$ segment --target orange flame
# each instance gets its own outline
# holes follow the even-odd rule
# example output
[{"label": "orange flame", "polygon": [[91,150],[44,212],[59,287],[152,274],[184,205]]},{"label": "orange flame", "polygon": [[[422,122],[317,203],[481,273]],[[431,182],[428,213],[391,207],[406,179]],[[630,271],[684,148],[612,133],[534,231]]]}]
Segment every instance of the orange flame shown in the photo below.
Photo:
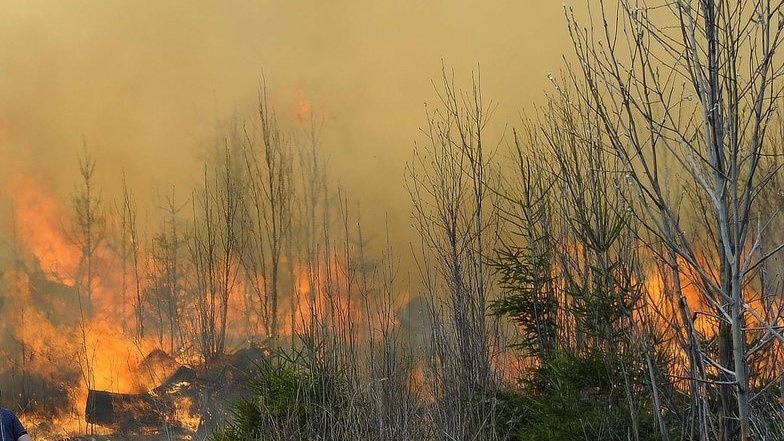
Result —
[{"label": "orange flame", "polygon": [[[23,356],[6,354],[19,369],[53,384],[66,386],[74,409],[63,408],[60,416],[48,415],[47,420],[58,419],[57,425],[64,430],[81,430],[84,423],[83,412],[88,388],[124,393],[135,393],[148,390],[155,385],[137,371],[140,361],[154,346],[148,341],[134,341],[123,332],[121,318],[118,314],[118,295],[120,288],[120,258],[105,245],[95,250],[95,259],[104,271],[97,271],[92,287],[93,297],[92,307],[87,309],[83,295],[79,293],[78,275],[82,264],[80,249],[68,233],[68,213],[50,187],[40,179],[16,173],[10,177],[5,186],[14,203],[14,221],[19,244],[19,259],[24,265],[3,273],[6,299],[10,299],[9,323],[13,340],[23,349]],[[41,424],[34,415],[27,415],[28,421],[34,427]],[[42,274],[35,275],[39,268]]]},{"label": "orange flame", "polygon": [[307,121],[311,117],[312,109],[312,104],[310,100],[305,96],[304,88],[301,84],[296,87],[296,104],[295,117],[299,122]]},{"label": "orange flame", "polygon": [[18,238],[26,250],[36,259],[42,270],[63,283],[73,286],[75,282],[73,276],[77,273],[80,263],[79,251],[72,241],[68,240],[64,233],[66,226],[62,222],[66,217],[61,205],[49,187],[41,180],[19,174],[14,174],[7,184],[7,190],[14,202],[15,225]]},{"label": "orange flame", "polygon": [[[34,176],[17,173],[8,178],[4,186],[14,202],[14,220],[19,243],[20,265],[2,274],[7,315],[13,344],[25,349],[21,352],[9,347],[0,347],[0,355],[12,361],[15,368],[67,389],[67,401],[56,416],[51,410],[44,416],[32,413],[25,416],[29,426],[60,437],[85,433],[85,406],[89,389],[130,394],[147,392],[158,386],[168,375],[146,365],[146,357],[159,347],[152,336],[138,341],[132,326],[125,323],[133,323],[134,295],[129,292],[123,305],[123,258],[104,240],[94,251],[95,274],[91,284],[92,302],[85,300],[82,253],[72,231],[72,212],[45,181]],[[374,300],[346,275],[349,265],[334,258],[330,261],[314,262],[309,265],[286,262],[288,270],[280,287],[281,295],[279,302],[280,337],[286,337],[324,326],[340,338],[362,336],[378,338],[381,330],[392,330],[400,325],[399,311],[410,301],[408,294],[398,298],[394,304],[384,305]],[[262,276],[238,277],[229,294],[227,321],[227,350],[243,344],[249,339],[266,338],[260,302],[265,294],[265,280]],[[199,417],[191,414],[194,404],[184,400],[174,402],[177,421],[186,428],[198,425]],[[154,258],[142,249],[139,260],[151,270],[156,271]],[[124,282],[130,292],[137,282],[129,269]],[[310,105],[303,96],[299,106],[303,119],[310,111]],[[152,288],[148,280],[139,280],[143,293]],[[6,366],[0,366],[0,375],[7,375]],[[47,422],[58,429],[44,429]]]}]

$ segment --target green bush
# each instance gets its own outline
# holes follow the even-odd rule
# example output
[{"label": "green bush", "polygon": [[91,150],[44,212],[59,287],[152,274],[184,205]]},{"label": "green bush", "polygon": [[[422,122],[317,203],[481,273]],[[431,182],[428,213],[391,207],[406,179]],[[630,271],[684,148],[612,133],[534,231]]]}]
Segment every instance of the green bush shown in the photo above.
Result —
[{"label": "green bush", "polygon": [[[614,385],[612,381],[614,371],[600,356],[584,355],[562,352],[555,354],[549,362],[538,367],[530,378],[522,382],[521,388],[502,390],[498,395],[496,420],[501,426],[498,431],[507,434],[508,440],[521,441],[596,440],[628,440],[633,428],[632,415],[623,385]],[[638,430],[641,440],[656,440],[653,416],[647,411],[636,409],[638,416]]]},{"label": "green bush", "polygon": [[257,375],[249,379],[251,393],[233,406],[231,419],[213,432],[207,440],[214,441],[226,441],[268,439],[309,439],[324,438],[324,428],[331,426],[344,408],[349,404],[348,399],[347,382],[334,372],[326,369],[299,353],[292,356],[279,349],[259,364]]}]

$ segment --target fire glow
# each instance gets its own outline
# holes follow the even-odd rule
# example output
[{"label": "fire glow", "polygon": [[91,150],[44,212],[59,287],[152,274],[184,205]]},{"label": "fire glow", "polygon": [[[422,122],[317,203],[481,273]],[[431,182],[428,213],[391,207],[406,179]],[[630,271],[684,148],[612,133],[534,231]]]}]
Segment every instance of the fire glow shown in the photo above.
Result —
[{"label": "fire glow", "polygon": [[[24,377],[14,399],[31,411],[23,412],[23,420],[38,439],[90,433],[109,433],[113,430],[88,425],[85,405],[92,390],[132,397],[143,397],[166,393],[157,389],[180,367],[199,363],[199,356],[194,347],[195,329],[182,330],[186,336],[170,362],[151,361],[165,344],[161,332],[149,328],[142,337],[135,327],[136,298],[132,293],[138,283],[140,292],[148,293],[154,288],[147,274],[155,268],[155,260],[142,250],[143,269],[138,281],[109,239],[99,242],[94,255],[95,272],[92,279],[92,300],[89,304],[80,287],[84,284],[82,251],[70,233],[73,217],[68,208],[41,179],[16,173],[4,185],[12,200],[17,246],[16,266],[2,274],[9,341],[0,352],[9,367],[2,375]],[[358,294],[353,298],[344,294],[349,282],[339,269],[343,264],[334,256],[331,261],[292,265],[292,292],[281,299],[279,338],[285,339],[316,326],[327,326],[341,333],[362,332],[372,336],[382,328],[393,329],[401,322],[392,308],[371,312]],[[227,347],[232,350],[254,342],[263,343],[267,336],[261,322],[256,294],[264,285],[264,278],[239,277],[230,291],[226,318]],[[194,432],[204,417],[193,410],[202,405],[189,396],[175,392],[166,415],[179,427]],[[326,290],[323,286],[334,286],[336,290]],[[406,307],[407,300],[395,306]],[[176,387],[189,384],[180,381]]]}]

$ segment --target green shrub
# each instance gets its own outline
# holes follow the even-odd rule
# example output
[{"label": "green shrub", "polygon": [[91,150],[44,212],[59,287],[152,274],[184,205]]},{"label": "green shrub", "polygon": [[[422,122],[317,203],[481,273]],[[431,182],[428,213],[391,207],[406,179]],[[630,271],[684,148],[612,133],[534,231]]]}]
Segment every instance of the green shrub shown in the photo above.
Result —
[{"label": "green shrub", "polygon": [[[531,377],[523,382],[521,389],[504,389],[497,395],[496,420],[500,426],[499,432],[506,434],[509,440],[520,441],[595,440],[627,440],[632,432],[633,424],[626,393],[622,385],[613,384],[613,370],[600,356],[578,355],[559,351],[552,357],[551,361],[537,368]],[[636,409],[638,429],[641,440],[655,440],[654,420],[650,412]]]},{"label": "green shrub", "polygon": [[250,394],[233,405],[232,418],[213,432],[208,439],[212,441],[225,441],[266,439],[315,439],[318,432],[318,438],[324,438],[324,429],[332,425],[348,402],[347,382],[334,372],[324,368],[300,353],[289,355],[279,349],[259,364],[257,375],[249,379]]}]

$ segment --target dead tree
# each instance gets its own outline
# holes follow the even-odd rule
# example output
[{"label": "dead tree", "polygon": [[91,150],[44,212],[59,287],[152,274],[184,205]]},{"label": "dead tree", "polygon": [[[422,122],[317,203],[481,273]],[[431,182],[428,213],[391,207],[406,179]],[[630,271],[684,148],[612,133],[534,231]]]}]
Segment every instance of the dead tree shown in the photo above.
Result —
[{"label": "dead tree", "polygon": [[199,348],[203,357],[208,360],[224,354],[226,347],[226,337],[229,302],[237,287],[240,267],[239,257],[242,251],[245,236],[240,224],[240,206],[243,193],[243,183],[236,169],[236,164],[232,163],[227,140],[220,167],[210,174],[205,166],[204,187],[200,194],[194,196],[194,229],[189,240],[190,256],[194,272],[195,299],[197,311],[196,330]]},{"label": "dead tree", "polygon": [[277,339],[280,325],[279,303],[281,295],[282,260],[287,252],[286,247],[290,242],[292,222],[292,202],[294,197],[292,144],[280,128],[274,111],[269,105],[266,94],[266,86],[261,87],[258,106],[258,140],[246,130],[243,153],[248,183],[247,213],[250,221],[248,239],[251,244],[244,256],[243,263],[251,281],[250,286],[255,290],[262,308],[262,314],[267,333],[272,339]]},{"label": "dead tree", "polygon": [[[439,429],[459,440],[488,435],[493,431],[481,425],[492,413],[481,397],[494,389],[495,379],[491,366],[492,324],[487,317],[491,286],[489,270],[485,260],[493,246],[497,216],[488,186],[491,175],[489,150],[484,144],[484,133],[492,108],[483,102],[478,74],[468,92],[455,87],[454,74],[444,70],[441,85],[436,89],[440,99],[439,106],[433,111],[427,110],[428,125],[424,132],[426,142],[423,147],[416,146],[414,161],[407,168],[406,184],[413,203],[413,222],[420,235],[422,248],[418,261],[425,295],[430,299],[433,315],[433,360],[434,384],[444,405],[437,408]],[[472,410],[464,413],[458,402]]]},{"label": "dead tree", "polygon": [[[765,328],[770,335],[779,332],[750,307],[749,288],[757,264],[771,254],[760,257],[755,252],[768,220],[753,217],[758,195],[778,170],[765,167],[767,129],[780,96],[777,80],[782,68],[773,56],[780,45],[783,26],[781,4],[763,0],[681,0],[667,3],[623,0],[615,2],[600,1],[598,11],[590,10],[591,16],[583,26],[570,9],[566,11],[577,62],[571,69],[571,79],[582,101],[601,125],[609,147],[624,165],[626,177],[643,209],[638,215],[644,225],[663,242],[674,257],[671,263],[691,275],[716,319],[718,354],[699,353],[703,361],[720,376],[713,384],[721,394],[720,440],[752,438],[751,384],[748,369],[747,324]],[[698,225],[702,237],[692,234],[685,218]],[[711,246],[701,248],[696,240],[708,240]],[[702,427],[700,437],[708,436],[708,427]],[[689,216],[694,208],[706,215]]]}]

